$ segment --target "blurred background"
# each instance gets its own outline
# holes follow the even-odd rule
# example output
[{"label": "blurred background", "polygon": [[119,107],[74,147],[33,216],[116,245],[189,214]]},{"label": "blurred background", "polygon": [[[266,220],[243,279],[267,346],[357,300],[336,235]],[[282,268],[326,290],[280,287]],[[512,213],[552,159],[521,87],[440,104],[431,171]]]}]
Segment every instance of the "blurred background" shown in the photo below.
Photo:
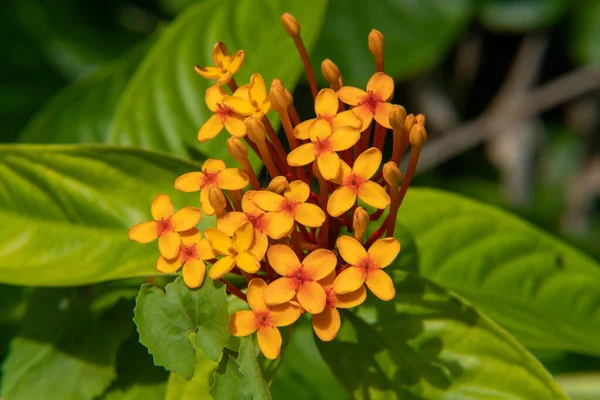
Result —
[{"label": "blurred background", "polygon": [[[318,72],[323,58],[330,58],[340,67],[346,84],[363,87],[374,68],[367,46],[367,33],[374,27],[386,36],[386,71],[398,82],[394,102],[404,105],[409,112],[426,114],[430,140],[424,150],[415,185],[438,187],[513,211],[536,225],[563,238],[600,260],[600,51],[600,0],[383,0],[376,2],[331,0],[311,58]],[[91,76],[101,76],[104,66],[135,53],[140,60],[152,40],[194,0],[3,0],[0,5],[4,33],[0,37],[3,58],[0,69],[1,142],[34,141],[32,124],[40,124],[40,118],[33,118],[48,100],[73,95],[74,89],[62,90]],[[555,373],[577,369],[600,369],[600,361],[582,356],[537,354]],[[297,107],[303,116],[311,115],[310,91],[305,81],[300,81],[295,93]],[[78,142],[99,142],[99,138],[89,135]],[[281,40],[289,40],[274,18]],[[138,65],[130,64],[129,77]],[[56,142],[68,142],[69,138],[57,138]],[[98,97],[115,94],[99,92]]]}]

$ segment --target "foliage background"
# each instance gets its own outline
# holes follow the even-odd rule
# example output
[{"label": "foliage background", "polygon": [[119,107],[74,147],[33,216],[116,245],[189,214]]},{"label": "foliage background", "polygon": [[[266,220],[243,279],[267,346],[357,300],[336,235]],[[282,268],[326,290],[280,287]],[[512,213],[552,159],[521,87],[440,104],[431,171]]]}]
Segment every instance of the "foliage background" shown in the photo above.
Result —
[{"label": "foliage background", "polygon": [[[1,203],[0,282],[5,282],[0,291],[0,357],[3,361],[0,393],[8,399],[29,399],[37,393],[51,393],[55,399],[91,399],[182,398],[198,389],[154,367],[131,322],[134,300],[142,279],[110,281],[121,276],[150,274],[154,256],[144,249],[121,246],[120,232],[133,222],[142,221],[153,194],[167,189],[160,185],[206,157],[224,155],[222,143],[208,148],[196,144],[195,131],[206,117],[202,95],[205,85],[190,67],[207,62],[211,46],[217,40],[240,43],[248,54],[242,80],[257,70],[269,80],[278,76],[291,88],[299,78],[295,101],[302,115],[311,115],[309,88],[299,75],[300,62],[278,21],[279,12],[290,11],[301,21],[317,72],[321,59],[330,58],[341,68],[346,84],[363,86],[373,69],[365,37],[373,27],[386,35],[386,70],[398,81],[395,100],[411,111],[427,114],[430,138],[414,185],[445,189],[513,212],[589,254],[593,260],[578,261],[594,276],[600,256],[600,157],[600,71],[600,2],[596,0],[429,0],[420,2],[385,0],[372,7],[359,0],[306,1],[301,6],[290,1],[120,0],[78,2],[74,0],[7,0],[0,4],[3,21],[0,105],[3,143],[132,145],[175,155],[188,161],[123,150],[90,147],[82,153],[70,147],[49,151],[45,148],[0,145],[0,165],[18,173],[0,173],[0,199],[19,198],[22,203]],[[598,316],[570,320],[576,333],[551,335],[560,322],[546,321],[546,343],[526,325],[536,315],[521,315],[523,326],[511,326],[511,310],[485,311],[531,349],[575,400],[600,397],[600,346],[596,337]],[[327,392],[330,398],[346,398],[343,392],[321,359],[308,325],[298,327],[271,389],[274,397],[318,398],[318,392]],[[421,262],[419,273],[458,292],[476,304],[494,301],[493,297],[472,298],[460,291],[460,256],[451,262],[431,256]],[[437,222],[454,199],[432,205],[424,191],[410,210],[423,210],[422,218],[404,214],[404,222],[413,234]],[[44,237],[24,247],[36,252],[13,251],[24,226],[46,229]],[[57,206],[49,205],[46,183],[60,191],[81,194],[78,204],[69,203],[67,197],[54,199]],[[581,297],[569,305],[589,301],[598,311],[597,297],[587,296],[597,282],[576,281]],[[557,309],[556,300],[537,299],[536,308],[566,316],[577,311]],[[82,385],[55,390],[56,378],[78,376]],[[86,189],[85,179],[98,181],[102,199]],[[471,242],[449,241],[445,253],[450,254]],[[55,177],[60,169],[76,166],[79,175]],[[537,267],[531,263],[531,272],[517,278],[535,283]],[[513,246],[506,237],[491,235],[492,243]],[[438,237],[450,237],[453,231],[439,227]],[[196,199],[180,195],[179,203],[191,203]],[[508,223],[494,232],[516,229]],[[417,245],[426,245],[426,238],[416,237]],[[152,278],[156,285],[166,284],[159,278]],[[106,252],[107,262],[96,262]],[[239,36],[250,29],[254,36]],[[139,272],[140,262],[149,268]]]}]

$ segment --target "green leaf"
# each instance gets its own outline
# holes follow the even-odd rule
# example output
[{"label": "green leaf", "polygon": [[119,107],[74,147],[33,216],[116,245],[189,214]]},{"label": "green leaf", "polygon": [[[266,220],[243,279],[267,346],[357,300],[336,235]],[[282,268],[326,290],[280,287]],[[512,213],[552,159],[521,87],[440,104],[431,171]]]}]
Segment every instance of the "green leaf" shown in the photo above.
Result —
[{"label": "green leaf", "polygon": [[240,371],[244,377],[245,389],[244,393],[254,400],[268,400],[272,399],[268,385],[265,379],[257,358],[260,350],[255,347],[252,336],[242,338],[240,346],[238,362]]},{"label": "green leaf", "polygon": [[600,268],[598,264],[576,250],[525,222],[505,212],[456,195],[429,189],[410,189],[397,218],[414,236],[420,259],[418,273],[460,294],[512,333],[525,345],[534,348],[577,351],[587,353],[600,354],[600,314],[597,306],[600,302]]},{"label": "green leaf", "polygon": [[593,372],[595,373],[577,374],[570,374],[560,375],[555,378],[561,386],[569,395],[572,400],[597,400],[600,396],[600,372]]},{"label": "green leaf", "polygon": [[239,366],[234,357],[235,353],[229,349],[225,349],[223,355],[213,376],[214,382],[210,390],[210,394],[214,400],[250,400],[250,398],[244,394],[244,377],[239,370]]},{"label": "green leaf", "polygon": [[367,4],[360,0],[348,0],[344,1],[331,1],[316,50],[311,57],[316,70],[320,72],[320,62],[328,57],[340,68],[345,84],[364,88],[367,81],[375,71],[374,59],[367,46],[367,36],[372,29],[377,29],[387,38],[385,50],[385,69],[388,74],[397,79],[405,79],[433,66],[441,60],[463,30],[474,11],[473,0],[424,0],[420,1],[404,0],[381,0],[376,3]]},{"label": "green leaf", "polygon": [[192,379],[188,381],[180,375],[176,373],[170,373],[165,400],[194,400],[198,399],[209,398],[210,394],[210,390],[212,383],[212,373],[216,370],[218,363],[209,359],[200,351],[196,351],[196,365]]},{"label": "green leaf", "polygon": [[[5,283],[43,286],[54,285],[76,285],[122,278],[156,274],[154,267],[158,256],[157,243],[146,245],[130,242],[127,233],[129,228],[135,224],[150,219],[150,203],[159,192],[168,194],[176,208],[198,204],[197,194],[184,194],[173,190],[172,182],[181,174],[198,169],[200,165],[142,150],[93,146],[4,145],[0,147],[0,219],[4,223],[0,235],[0,282]],[[213,218],[204,217],[200,224],[202,229],[215,223]]]},{"label": "green leaf", "polygon": [[565,11],[568,4],[567,0],[482,0],[478,12],[478,16],[481,23],[487,28],[491,30],[500,31],[519,32],[537,30],[551,25],[558,21]]},{"label": "green leaf", "polygon": [[383,302],[371,295],[356,313],[345,312],[341,330],[333,342],[316,342],[325,360],[346,390],[356,399],[387,399],[396,398],[419,399],[568,399],[539,362],[532,356],[509,334],[460,298],[418,276],[390,267],[387,271],[393,275],[397,295],[391,302]]},{"label": "green leaf", "polygon": [[101,394],[116,376],[115,369],[118,348],[132,331],[130,304],[125,302],[119,303],[110,311],[100,315],[93,315],[73,289],[37,289],[32,295],[27,312],[16,337],[12,341],[9,354],[2,367],[3,371],[2,381],[3,395],[9,399],[85,400],[94,398]]},{"label": "green leaf", "polygon": [[204,92],[211,83],[197,75],[194,70],[194,65],[212,65],[210,54],[215,41],[224,41],[231,52],[243,48],[247,54],[241,71],[235,78],[239,85],[246,83],[253,72],[261,73],[268,84],[271,79],[279,77],[289,89],[293,89],[300,75],[302,66],[292,40],[286,35],[280,22],[280,14],[286,11],[293,13],[302,23],[302,31],[308,50],[312,47],[320,29],[327,2],[322,0],[309,0],[301,2],[289,0],[272,1],[264,0],[206,0],[193,5],[166,29],[134,75],[122,96],[110,132],[110,143],[136,146],[164,151],[187,157],[197,151],[215,158],[230,160],[225,144],[228,134],[224,132],[213,140],[200,144],[197,139],[198,129],[211,114],[204,103]]},{"label": "green leaf", "polygon": [[600,64],[600,2],[593,0],[579,0],[574,2],[572,16],[571,20],[570,45],[571,54],[575,61],[582,64],[592,64],[596,65]]},{"label": "green leaf", "polygon": [[[227,326],[229,319],[225,289],[221,283],[207,279],[199,289],[192,290],[187,287],[181,278],[177,278],[174,282],[166,285],[165,292],[148,284],[143,285],[137,298],[134,319],[140,335],[140,342],[145,345],[153,356],[155,365],[160,365],[183,376],[188,381],[192,378],[197,360],[195,348],[202,351],[210,360],[218,361],[229,337]],[[194,346],[188,337],[195,332]]]}]

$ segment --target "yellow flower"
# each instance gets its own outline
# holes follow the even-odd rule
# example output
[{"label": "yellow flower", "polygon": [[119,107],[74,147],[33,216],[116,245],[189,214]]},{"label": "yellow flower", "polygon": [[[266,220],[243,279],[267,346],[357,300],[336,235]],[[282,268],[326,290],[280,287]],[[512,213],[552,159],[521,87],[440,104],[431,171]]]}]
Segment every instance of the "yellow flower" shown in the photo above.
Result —
[{"label": "yellow flower", "polygon": [[247,186],[249,179],[245,173],[236,168],[226,168],[225,164],[222,160],[212,159],[207,159],[202,166],[202,172],[193,172],[187,173],[177,178],[174,185],[175,189],[185,192],[193,192],[200,191],[200,202],[203,210],[206,215],[214,215],[215,211],[209,200],[209,187],[215,186],[221,189],[230,190],[240,190]]},{"label": "yellow flower", "polygon": [[198,224],[202,216],[200,209],[191,207],[185,207],[173,214],[173,207],[169,198],[166,194],[159,194],[154,199],[151,206],[151,213],[154,220],[140,223],[129,229],[129,239],[139,243],[148,243],[158,238],[159,250],[162,256],[168,259],[173,259],[178,257],[181,241],[180,232],[187,231],[191,229]]},{"label": "yellow flower", "polygon": [[348,149],[355,145],[360,138],[360,132],[357,128],[350,126],[342,126],[333,132],[330,123],[323,119],[316,119],[309,130],[311,143],[304,144],[298,147],[288,154],[287,159],[288,164],[294,167],[306,165],[313,162],[316,158],[319,171],[325,180],[332,180],[338,175],[340,166],[340,158],[336,152]]},{"label": "yellow flower", "polygon": [[386,301],[391,300],[395,295],[395,290],[391,277],[382,270],[390,265],[394,260],[400,251],[400,243],[395,238],[391,237],[377,240],[366,251],[360,242],[349,236],[340,236],[337,241],[337,245],[341,256],[350,266],[339,274],[334,282],[333,287],[336,294],[342,295],[356,291],[365,283],[372,293],[380,299]]},{"label": "yellow flower", "polygon": [[285,303],[291,300],[296,296],[299,303],[305,310],[313,314],[323,313],[326,303],[326,292],[318,281],[324,278],[334,270],[337,264],[337,258],[333,252],[323,249],[317,249],[307,255],[301,263],[295,252],[286,245],[278,244],[270,247],[267,254],[268,260],[273,269],[282,277],[270,283],[265,291],[263,298],[267,305],[276,305]]},{"label": "yellow flower", "polygon": [[224,43],[218,41],[213,48],[212,57],[216,67],[206,67],[196,66],[195,69],[198,74],[207,79],[217,79],[216,85],[223,85],[228,83],[231,81],[232,77],[240,68],[244,60],[245,54],[243,50],[239,50],[234,54],[228,57],[226,47]]},{"label": "yellow flower", "polygon": [[323,341],[330,341],[334,339],[341,326],[340,314],[337,308],[350,308],[355,307],[363,303],[366,298],[366,290],[363,285],[356,290],[349,293],[337,295],[333,289],[333,285],[336,275],[334,270],[319,282],[324,288],[326,295],[326,305],[324,310],[320,313],[312,316],[312,322],[313,328],[317,336]]},{"label": "yellow flower", "polygon": [[290,183],[288,188],[283,192],[283,196],[272,192],[263,190],[257,192],[252,196],[252,200],[256,206],[266,211],[275,212],[269,215],[270,220],[267,229],[267,235],[274,239],[279,239],[289,234],[292,230],[294,226],[294,220],[306,226],[315,228],[321,226],[326,219],[326,215],[317,205],[306,202],[310,194],[310,189],[308,185],[301,181],[297,180]]},{"label": "yellow flower", "polygon": [[277,327],[287,326],[292,324],[301,316],[301,308],[291,303],[268,307],[263,300],[263,293],[268,285],[261,279],[255,278],[248,283],[247,300],[251,310],[246,310],[235,312],[231,317],[228,327],[230,333],[235,336],[247,336],[257,331],[258,343],[265,357],[269,359],[274,359],[278,357],[280,353],[282,341],[282,337]]},{"label": "yellow flower", "polygon": [[341,185],[333,192],[328,201],[327,208],[328,213],[333,217],[337,217],[348,211],[356,202],[357,197],[370,206],[380,209],[386,208],[390,203],[391,199],[384,189],[378,184],[369,180],[377,171],[380,165],[382,158],[381,152],[376,148],[373,147],[360,154],[351,169],[344,161],[340,160],[340,172],[335,181]]},{"label": "yellow flower", "polygon": [[207,106],[214,114],[203,124],[198,133],[198,141],[203,142],[212,139],[222,131],[223,127],[233,136],[238,137],[244,137],[246,134],[246,127],[244,123],[244,118],[238,115],[231,109],[223,104],[223,100],[228,94],[223,88],[217,85],[213,85],[207,89],[205,99]]},{"label": "yellow flower", "polygon": [[232,238],[215,228],[206,229],[205,234],[214,251],[218,254],[224,256],[217,261],[212,267],[209,272],[209,277],[214,280],[219,279],[234,268],[235,265],[247,273],[254,274],[260,269],[260,263],[257,258],[252,247],[254,236],[254,230],[252,226],[249,222],[245,222],[235,231]]},{"label": "yellow flower", "polygon": [[371,123],[373,118],[381,125],[389,129],[393,128],[389,123],[389,113],[393,105],[387,102],[392,97],[394,90],[394,83],[391,77],[382,72],[376,72],[367,83],[366,92],[360,89],[348,86],[341,87],[337,92],[337,96],[345,103],[354,107],[352,109],[362,121],[362,126],[361,131],[365,130]]},{"label": "yellow flower", "polygon": [[252,245],[255,255],[259,261],[263,259],[267,251],[268,243],[268,238],[266,233],[269,222],[269,215],[255,205],[251,200],[252,196],[257,192],[250,190],[243,195],[241,204],[243,212],[237,211],[228,212],[217,220],[217,229],[232,237],[237,228],[247,221],[251,223],[254,229],[254,241]]},{"label": "yellow flower", "polygon": [[204,261],[212,259],[216,257],[210,245],[206,239],[203,239],[199,231],[195,228],[180,233],[181,239],[181,245],[178,258],[170,260],[162,256],[157,261],[156,269],[160,272],[165,273],[174,273],[183,267],[182,273],[183,279],[187,286],[193,289],[201,286],[204,280],[206,269],[206,265]]},{"label": "yellow flower", "polygon": [[255,73],[251,77],[249,84],[241,86],[234,92],[232,96],[228,96],[223,99],[225,105],[236,112],[237,114],[245,116],[255,116],[262,118],[271,108],[271,103],[268,96],[264,80],[260,74]]},{"label": "yellow flower", "polygon": [[[326,88],[321,90],[315,99],[314,109],[315,109],[316,118],[307,120],[297,125],[294,129],[294,136],[299,139],[305,140],[309,138],[311,129],[314,123],[320,120],[328,123],[332,131],[336,131],[345,126],[350,126],[357,129],[362,126],[362,122],[354,112],[350,110],[338,113],[338,98],[334,90]],[[317,133],[319,129],[317,126]]]}]

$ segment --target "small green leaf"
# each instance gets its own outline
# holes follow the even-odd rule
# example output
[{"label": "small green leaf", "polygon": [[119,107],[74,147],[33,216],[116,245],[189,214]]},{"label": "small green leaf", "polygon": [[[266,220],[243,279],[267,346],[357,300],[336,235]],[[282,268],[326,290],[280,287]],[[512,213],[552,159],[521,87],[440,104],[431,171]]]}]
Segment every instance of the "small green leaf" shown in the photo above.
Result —
[{"label": "small green leaf", "polygon": [[381,0],[376,3],[366,3],[360,0],[330,1],[322,33],[315,51],[311,57],[316,70],[320,72],[320,63],[328,57],[340,68],[345,84],[364,88],[368,79],[375,71],[374,59],[367,46],[367,36],[372,29],[378,29],[387,38],[385,50],[385,69],[388,74],[397,79],[407,78],[433,66],[441,60],[463,30],[474,11],[473,0],[423,0],[419,1],[407,0]]},{"label": "small green leaf", "polygon": [[213,375],[214,381],[213,385],[210,390],[210,394],[214,400],[250,400],[251,398],[244,394],[244,377],[239,370],[239,366],[234,357],[235,353],[228,349],[225,349],[217,368]]},{"label": "small green leaf", "polygon": [[2,367],[3,371],[2,381],[3,395],[8,399],[88,400],[101,395],[116,376],[115,367],[118,348],[132,331],[130,303],[122,302],[109,311],[100,315],[93,315],[74,289],[37,289],[31,296],[27,312],[16,335],[11,344],[10,352]]},{"label": "small green leaf", "polygon": [[478,11],[479,20],[486,28],[497,31],[504,31],[517,32],[530,31],[547,27],[557,22],[566,10],[568,3],[566,0],[483,0]]},{"label": "small green leaf", "polygon": [[[137,298],[134,319],[140,335],[140,342],[145,345],[153,356],[155,365],[160,365],[179,374],[188,380],[192,379],[196,363],[196,349],[203,351],[208,358],[214,361],[218,360],[229,336],[227,326],[229,319],[225,289],[221,283],[207,279],[199,289],[192,290],[187,287],[181,278],[177,278],[174,282],[166,285],[165,292],[148,284],[143,285]],[[195,333],[194,346],[189,339],[191,333]]]},{"label": "small green leaf", "polygon": [[573,59],[579,63],[600,65],[600,3],[596,0],[579,0],[573,2],[573,9],[571,21],[570,44],[570,48]]},{"label": "small green leaf", "polygon": [[567,245],[525,222],[505,212],[456,195],[434,190],[416,188],[409,190],[398,215],[398,220],[413,234],[419,254],[419,274],[456,292],[470,301],[517,337],[524,344],[532,348],[576,351],[600,355],[600,314],[597,309],[600,302],[600,266],[594,261]]},{"label": "small green leaf", "polygon": [[446,399],[568,399],[537,360],[531,355],[509,334],[460,298],[418,276],[390,268],[386,270],[393,275],[397,296],[389,302],[383,302],[371,295],[356,313],[345,312],[342,328],[333,342],[316,341],[325,360],[346,390],[356,399],[378,399],[397,398],[439,400]]},{"label": "small green leaf", "polygon": [[265,379],[257,358],[259,350],[255,348],[254,342],[252,336],[242,338],[240,346],[238,362],[240,371],[244,377],[245,389],[244,393],[254,400],[268,400],[272,399],[268,385]]},{"label": "small green leaf", "polygon": [[[153,198],[160,193],[168,194],[176,208],[198,205],[198,195],[178,192],[173,189],[173,181],[181,174],[198,169],[200,165],[142,150],[95,146],[0,145],[0,219],[4,228],[0,231],[0,283],[46,286],[86,284],[114,279],[156,274],[155,263],[159,255],[156,243],[144,245],[128,241],[128,230],[132,225],[151,219],[150,206]],[[214,224],[214,218],[204,216],[199,226],[202,229]]]},{"label": "small green leaf", "polygon": [[176,373],[170,373],[165,400],[194,400],[198,399],[209,398],[210,394],[210,390],[212,383],[212,373],[216,370],[218,363],[209,359],[200,351],[196,351],[196,365],[192,379],[188,381]]}]

